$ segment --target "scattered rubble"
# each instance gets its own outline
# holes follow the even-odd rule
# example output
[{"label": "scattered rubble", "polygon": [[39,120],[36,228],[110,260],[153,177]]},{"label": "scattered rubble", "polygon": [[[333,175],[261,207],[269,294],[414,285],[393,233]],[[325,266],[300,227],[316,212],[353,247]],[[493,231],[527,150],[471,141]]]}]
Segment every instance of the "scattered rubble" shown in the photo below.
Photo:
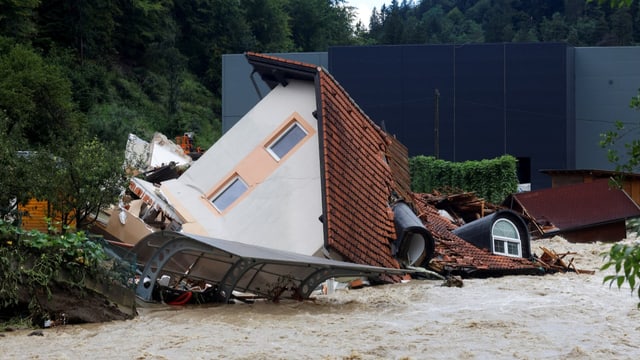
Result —
[{"label": "scattered rubble", "polygon": [[542,246],[540,248],[544,253],[536,260],[542,263],[549,268],[559,272],[567,272],[572,271],[581,274],[595,274],[595,271],[591,270],[583,270],[577,269],[574,261],[574,257],[570,258],[568,262],[565,261],[565,257],[569,255],[575,255],[575,252],[567,252],[559,254],[554,251]]}]

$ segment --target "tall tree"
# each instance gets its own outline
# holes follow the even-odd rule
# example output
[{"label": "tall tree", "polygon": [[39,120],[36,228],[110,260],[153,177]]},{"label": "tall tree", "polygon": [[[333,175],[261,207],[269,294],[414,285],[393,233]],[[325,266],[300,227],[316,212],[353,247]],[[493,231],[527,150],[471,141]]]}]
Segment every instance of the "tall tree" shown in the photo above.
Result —
[{"label": "tall tree", "polygon": [[569,28],[565,21],[564,16],[559,13],[554,13],[550,19],[544,18],[540,26],[541,39],[548,42],[559,41],[567,41],[569,34]]},{"label": "tall tree", "polygon": [[[114,51],[113,37],[116,27],[116,17],[122,12],[114,0],[96,0],[92,1],[74,0],[43,0],[38,9],[39,43],[45,46],[52,46],[54,43],[61,47],[69,47],[75,49],[79,55],[80,59],[88,58],[95,58],[107,55],[113,55]],[[53,43],[46,44],[47,40]]]},{"label": "tall tree", "polygon": [[575,46],[588,46],[596,43],[600,38],[597,33],[597,21],[591,18],[587,17],[579,17],[575,24],[571,29],[568,36],[568,42]]},{"label": "tall tree", "polygon": [[81,114],[76,111],[72,98],[70,81],[64,77],[60,68],[46,61],[30,47],[22,45],[15,45],[0,53],[0,110],[4,112],[11,122],[6,132],[20,135],[28,140],[32,147],[58,145],[60,140],[69,138],[78,132],[81,124]]},{"label": "tall tree", "polygon": [[629,7],[621,7],[616,10],[610,17],[611,27],[611,31],[616,40],[616,45],[621,46],[627,46],[632,44],[633,40],[633,18],[630,11]]},{"label": "tall tree", "polygon": [[255,43],[245,18],[245,13],[238,0],[176,0],[175,11],[175,17],[180,29],[180,34],[177,44],[178,49],[188,58],[189,69],[203,80],[207,87],[219,97],[221,93],[221,81],[222,55],[229,53],[240,53],[251,49]]},{"label": "tall tree", "polygon": [[50,218],[55,214],[59,214],[61,219],[60,231],[65,232],[65,227],[73,224],[80,229],[84,229],[96,220],[94,214],[117,202],[118,197],[124,189],[125,177],[122,165],[124,161],[124,151],[118,154],[104,145],[96,139],[89,139],[82,137],[68,147],[59,149],[55,154],[47,151],[39,152],[34,160],[41,172],[34,196],[40,200],[46,200],[50,207]]},{"label": "tall tree", "polygon": [[355,15],[352,8],[345,5],[345,0],[289,0],[287,8],[290,18],[290,24],[294,45],[296,51],[326,51],[330,45],[349,45],[355,42],[353,25],[352,25]]},{"label": "tall tree", "polygon": [[113,39],[115,48],[122,62],[130,66],[146,66],[144,59],[150,45],[162,43],[174,43],[177,31],[176,23],[171,15],[173,4],[172,0],[118,0],[120,12],[116,18],[117,26]]},{"label": "tall tree", "polygon": [[30,40],[35,35],[37,31],[35,23],[36,8],[40,5],[40,0],[25,0],[21,1],[9,0],[0,0],[0,36],[5,36],[15,38],[24,41]]},{"label": "tall tree", "polygon": [[256,41],[256,43],[253,50],[259,52],[285,52],[292,51],[294,48],[289,25],[289,17],[285,10],[286,4],[286,0],[243,0],[242,3],[246,10],[246,17],[248,25]]},{"label": "tall tree", "polygon": [[508,42],[512,40],[513,35],[511,26],[511,17],[513,10],[510,5],[510,1],[506,0],[495,0],[484,15],[482,25],[484,30],[485,40],[488,42],[501,42],[505,41]]},{"label": "tall tree", "polygon": [[398,44],[402,43],[402,39],[404,31],[403,28],[403,21],[401,17],[399,6],[396,0],[392,0],[390,6],[386,7],[387,8],[383,7],[381,11],[383,14],[384,21],[383,26],[384,31],[381,40],[381,44]]},{"label": "tall tree", "polygon": [[[452,19],[446,16],[442,7],[438,5],[433,7],[423,15],[422,19],[424,35],[424,42],[432,44],[444,43],[453,41],[454,34],[451,33],[453,26]],[[455,13],[453,17],[455,18]]]}]

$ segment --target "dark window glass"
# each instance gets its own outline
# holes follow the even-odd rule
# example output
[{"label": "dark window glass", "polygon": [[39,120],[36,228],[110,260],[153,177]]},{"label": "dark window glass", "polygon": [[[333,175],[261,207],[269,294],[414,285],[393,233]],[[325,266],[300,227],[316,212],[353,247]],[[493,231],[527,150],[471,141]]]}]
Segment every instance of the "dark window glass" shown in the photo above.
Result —
[{"label": "dark window glass", "polygon": [[294,125],[290,128],[268,148],[273,153],[278,160],[282,158],[306,136],[305,130],[297,124],[292,124]]},{"label": "dark window glass", "polygon": [[244,193],[248,188],[246,184],[239,178],[235,178],[224,190],[215,197],[212,201],[214,205],[219,211],[223,211]]}]

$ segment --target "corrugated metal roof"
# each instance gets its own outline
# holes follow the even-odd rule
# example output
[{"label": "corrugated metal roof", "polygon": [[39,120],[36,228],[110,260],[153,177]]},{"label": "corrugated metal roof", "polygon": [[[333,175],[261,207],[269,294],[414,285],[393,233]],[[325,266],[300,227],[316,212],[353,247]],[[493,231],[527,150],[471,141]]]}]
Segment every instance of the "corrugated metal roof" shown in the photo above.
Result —
[{"label": "corrugated metal roof", "polygon": [[634,217],[640,216],[640,208],[623,190],[611,187],[608,179],[599,179],[592,182],[569,185],[514,194],[512,196],[528,214],[539,223],[543,223],[558,231],[576,229],[598,224],[603,224]]}]

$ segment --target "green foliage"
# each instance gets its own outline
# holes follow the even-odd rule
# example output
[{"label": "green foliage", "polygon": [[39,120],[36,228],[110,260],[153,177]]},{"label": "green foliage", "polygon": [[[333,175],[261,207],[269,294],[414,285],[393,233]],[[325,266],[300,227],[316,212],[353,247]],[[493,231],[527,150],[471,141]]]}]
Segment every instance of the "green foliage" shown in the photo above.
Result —
[{"label": "green foliage", "polygon": [[18,1],[0,0],[0,34],[3,34],[25,40],[31,37],[36,31],[36,25],[34,21],[35,15],[35,10],[40,4],[40,0],[24,0]]},{"label": "green foliage", "polygon": [[9,48],[7,53],[0,54],[0,110],[4,110],[11,122],[8,132],[16,130],[18,134],[27,138],[30,144],[42,146],[75,133],[79,128],[81,115],[75,111],[75,106],[72,100],[71,84],[67,78],[63,76],[61,68],[53,64],[49,64],[33,49],[28,46],[18,44]]},{"label": "green foliage", "polygon": [[245,6],[247,22],[255,40],[254,51],[259,52],[274,52],[272,51],[287,52],[294,49],[291,30],[289,24],[290,19],[285,8],[286,0],[243,0],[241,4]]},{"label": "green foliage", "polygon": [[410,158],[409,164],[412,182],[411,186],[413,192],[431,192],[435,190],[446,192],[450,189],[472,192],[492,203],[500,203],[509,195],[517,191],[518,181],[516,171],[516,159],[508,154],[491,160],[456,162],[450,162],[430,156],[418,156]]},{"label": "green foliage", "polygon": [[[626,153],[626,157],[621,156],[615,147],[618,142],[625,141],[625,135],[629,134],[638,129],[638,123],[633,124],[629,129],[625,128],[625,124],[619,121],[615,122],[615,129],[607,132],[601,135],[600,145],[607,150],[608,160],[615,165],[616,171],[621,172],[622,179],[625,173],[630,173],[635,172],[640,164],[640,141],[635,136],[629,141],[624,143]],[[636,243],[631,245],[621,244],[614,244],[606,256],[608,259],[607,263],[601,268],[604,270],[614,265],[616,274],[604,277],[604,282],[609,282],[611,285],[615,283],[620,288],[626,281],[629,285],[632,292],[638,287],[638,280],[640,280],[640,244]],[[632,98],[629,105],[631,109],[640,110],[640,90],[638,90],[638,95]],[[640,288],[638,288],[638,295],[640,298]],[[638,228],[638,224],[635,223],[634,227]],[[640,308],[640,302],[637,307]]]},{"label": "green foliage", "polygon": [[61,226],[60,230],[64,231],[65,227],[75,223],[77,228],[82,229],[87,227],[94,219],[94,214],[116,202],[125,185],[125,175],[122,165],[124,161],[124,151],[118,157],[114,152],[96,139],[79,139],[68,147],[60,150],[57,155],[43,151],[39,152],[33,156],[32,160],[36,165],[39,175],[33,186],[35,198],[48,201],[51,208],[51,215],[60,214],[61,218]]},{"label": "green foliage", "polygon": [[48,234],[35,231],[26,231],[0,220],[0,308],[16,305],[21,291],[30,294],[43,289],[50,295],[49,284],[55,280],[61,270],[65,270],[71,274],[71,280],[79,284],[87,274],[107,274],[113,269],[103,266],[107,256],[102,246],[88,239],[83,232],[61,234]]},{"label": "green foliage", "polygon": [[[608,283],[612,287],[614,283],[620,289],[625,282],[629,285],[631,292],[637,291],[638,297],[640,298],[640,267],[640,246],[638,243],[634,244],[625,244],[619,243],[612,246],[608,253],[605,256],[606,263],[600,269],[605,270],[613,266],[615,270],[615,275],[608,275],[603,278],[603,283]],[[640,301],[637,306],[640,310]]]},{"label": "green foliage", "polygon": [[[640,128],[640,124],[636,123],[627,125],[620,121],[614,122],[614,129],[606,132],[600,135],[600,146],[607,150],[607,157],[610,162],[615,165],[615,170],[622,173],[631,173],[637,171],[640,161],[640,140],[633,136],[629,139],[627,135],[635,135]],[[629,106],[631,109],[640,110],[640,90],[638,90],[638,94],[631,99]],[[620,154],[616,145],[622,142],[626,153]]]},{"label": "green foliage", "polygon": [[322,0],[288,0],[286,9],[290,17],[289,23],[291,28],[291,32],[296,51],[327,51],[329,46],[334,45],[349,45],[354,43],[354,31],[352,23],[355,17],[352,9],[348,7],[342,6],[343,0],[337,0],[332,1]]},{"label": "green foliage", "polygon": [[[609,3],[611,7],[616,7],[631,6],[634,0],[596,0],[599,4],[605,4]],[[587,0],[587,2],[593,2],[594,0]]]},{"label": "green foliage", "polygon": [[637,8],[632,0],[611,0],[526,2],[497,0],[463,1],[402,1],[392,0],[373,13],[370,19],[369,30],[358,43],[393,44],[414,44],[418,43],[433,44],[500,42],[567,41],[576,46],[614,46],[640,43],[640,32],[634,31],[637,27],[632,21],[632,15],[637,14]]}]

